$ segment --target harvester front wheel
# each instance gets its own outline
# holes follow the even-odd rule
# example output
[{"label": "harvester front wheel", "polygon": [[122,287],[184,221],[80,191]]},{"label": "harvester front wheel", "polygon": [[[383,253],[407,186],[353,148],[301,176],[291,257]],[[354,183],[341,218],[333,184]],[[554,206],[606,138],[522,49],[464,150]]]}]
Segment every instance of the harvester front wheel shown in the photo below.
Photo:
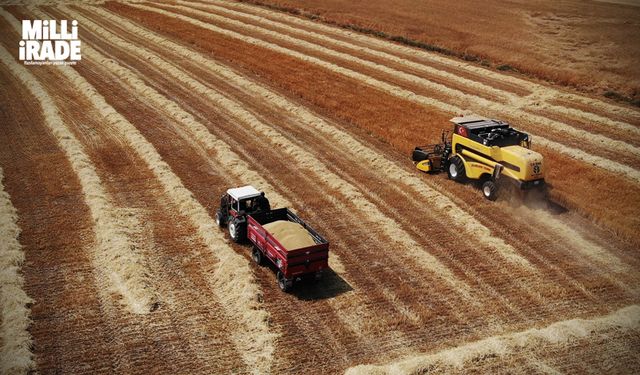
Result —
[{"label": "harvester front wheel", "polygon": [[447,169],[448,175],[449,178],[457,182],[463,182],[466,176],[465,168],[464,163],[460,157],[456,156],[450,159],[449,165]]},{"label": "harvester front wheel", "polygon": [[483,183],[482,187],[482,191],[485,198],[491,201],[495,201],[497,199],[498,193],[498,187],[495,182],[491,180],[488,180]]}]

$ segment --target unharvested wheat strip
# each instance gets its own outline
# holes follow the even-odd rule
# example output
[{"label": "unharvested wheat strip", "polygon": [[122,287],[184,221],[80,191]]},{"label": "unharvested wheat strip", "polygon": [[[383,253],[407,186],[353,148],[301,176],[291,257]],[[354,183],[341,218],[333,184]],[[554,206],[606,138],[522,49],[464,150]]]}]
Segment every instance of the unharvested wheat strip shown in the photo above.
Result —
[{"label": "unharvested wheat strip", "polygon": [[[284,136],[260,121],[240,104],[235,102],[191,77],[173,65],[163,61],[158,56],[131,44],[112,34],[110,34],[111,40],[117,40],[121,47],[133,53],[139,53],[151,59],[156,65],[191,89],[209,98],[221,108],[223,108],[231,115],[265,136],[267,140],[287,152],[297,161],[299,166],[306,168],[331,189],[341,192],[348,201],[352,202],[363,209],[389,238],[395,239],[424,267],[445,280],[452,286],[467,295],[469,291],[468,286],[459,280],[436,258],[427,252],[418,244],[391,219],[383,214],[377,207],[364,197],[360,191],[331,172],[310,153],[293,144]],[[520,264],[526,264],[526,260],[521,259]]]},{"label": "unharvested wheat strip", "polygon": [[[416,83],[425,88],[448,96],[450,102],[459,98],[466,99],[462,102],[470,110],[480,113],[492,112],[503,115],[508,115],[526,120],[543,128],[562,130],[563,134],[567,134],[600,147],[605,146],[612,150],[616,150],[622,153],[640,155],[640,148],[630,143],[612,139],[603,135],[591,133],[582,129],[577,129],[564,123],[546,118],[542,116],[523,112],[511,105],[506,106],[438,83],[433,82],[413,74],[406,73],[389,67],[344,53],[338,52],[331,49],[258,26],[250,25],[239,21],[188,7],[164,4],[156,6],[179,10],[213,20],[217,25],[226,24],[242,27],[242,29],[250,31],[290,43],[300,47],[323,53],[333,57],[356,63],[403,80],[410,83]],[[526,102],[523,106],[529,106]]]},{"label": "unharvested wheat strip", "polygon": [[610,119],[597,114],[589,113],[573,108],[555,105],[544,102],[537,106],[535,106],[535,101],[529,101],[519,107],[525,110],[528,108],[535,108],[536,110],[543,109],[559,114],[566,115],[573,118],[577,118],[582,120],[601,125],[604,128],[612,128],[625,133],[621,134],[628,137],[631,135],[636,136],[640,135],[640,127],[624,122]]},{"label": "unharvested wheat strip", "polygon": [[[388,53],[395,53],[417,57],[452,67],[498,81],[510,83],[525,89],[543,90],[549,94],[550,98],[561,98],[582,103],[603,111],[630,117],[640,120],[640,112],[626,107],[612,104],[599,100],[558,90],[516,77],[504,74],[463,62],[434,53],[401,45],[363,34],[342,29],[307,20],[276,11],[264,9],[260,7],[236,2],[222,1],[214,1],[219,5],[266,17],[270,17],[279,21],[285,20],[291,24],[298,25],[330,35],[339,36],[350,40],[359,42],[371,48],[377,48]],[[195,2],[198,6],[203,3]]]},{"label": "unharvested wheat strip", "polygon": [[[400,360],[396,362],[384,365],[362,365],[350,368],[345,373],[349,375],[368,374],[404,374],[415,373],[432,366],[443,370],[458,371],[464,368],[466,364],[484,355],[491,355],[499,357],[508,357],[515,353],[528,350],[528,348],[542,344],[551,345],[564,345],[569,342],[595,335],[603,334],[608,331],[621,332],[640,329],[640,305],[631,305],[607,315],[590,319],[574,319],[557,322],[540,329],[534,328],[524,331],[495,336],[431,354],[421,355]],[[635,350],[638,348],[628,347],[627,350]]]},{"label": "unharvested wheat strip", "polygon": [[220,262],[214,274],[213,290],[228,316],[239,324],[242,328],[234,332],[232,339],[246,364],[254,373],[264,373],[269,371],[273,357],[275,333],[270,332],[268,324],[268,315],[259,302],[260,292],[246,260],[231,249],[205,209],[184,186],[180,180],[163,160],[156,150],[139,132],[135,127],[109,105],[101,95],[85,79],[72,69],[60,69],[63,74],[75,87],[78,91],[83,93],[110,125],[119,132],[132,148],[145,162],[164,188],[166,193],[174,202],[184,216],[190,219],[204,243]]},{"label": "unharvested wheat strip", "polygon": [[[73,169],[80,181],[85,201],[89,207],[94,224],[97,245],[92,251],[94,266],[98,269],[106,267],[108,276],[113,287],[123,298],[128,307],[135,313],[148,313],[157,305],[158,297],[154,291],[142,257],[136,250],[132,241],[127,235],[127,224],[119,217],[118,210],[112,203],[90,159],[77,139],[71,132],[61,117],[53,100],[37,80],[27,69],[16,63],[12,56],[4,47],[0,47],[0,59],[20,80],[37,100],[43,111],[46,124],[67,156]],[[0,9],[0,14],[14,26],[19,27],[16,19],[5,11]]]},{"label": "unharvested wheat strip", "polygon": [[[201,144],[207,149],[216,153],[218,159],[224,163],[224,168],[231,166],[237,178],[245,183],[256,183],[270,192],[270,198],[275,197],[272,202],[281,207],[287,207],[292,205],[277,193],[275,188],[267,182],[254,171],[236,154],[232,152],[228,146],[211,134],[205,126],[197,121],[191,115],[147,85],[134,74],[114,61],[101,55],[91,48],[84,46],[83,53],[101,65],[109,68],[110,72],[115,74],[129,85],[136,91],[136,95],[142,95],[151,101],[157,108],[162,108],[179,123],[183,124],[196,139],[197,143]],[[360,307],[356,311],[347,308],[346,299],[350,301],[354,299],[362,300],[362,295],[349,293],[332,299],[328,302],[335,308],[341,307],[342,313],[338,316],[358,335],[362,335],[362,330],[358,328],[361,320],[374,315],[367,309]],[[61,9],[81,22],[102,37],[120,42],[121,47],[140,54],[147,60],[155,60],[161,58],[145,49],[138,49],[133,45],[112,34],[88,19],[63,7]],[[350,279],[346,273],[338,255],[334,253],[330,258],[329,263],[333,270],[345,279]],[[339,206],[340,202],[335,203]]]},{"label": "unharvested wheat strip", "polygon": [[[165,41],[170,46],[172,50],[200,65],[204,64],[227,81],[236,83],[240,87],[254,91],[266,101],[271,103],[280,108],[285,112],[293,114],[306,124],[311,126],[330,137],[336,142],[368,162],[375,161],[389,178],[400,181],[412,187],[424,200],[432,202],[438,209],[449,217],[452,222],[465,224],[460,226],[481,243],[495,250],[503,257],[516,264],[530,266],[526,260],[517,254],[516,250],[501,239],[492,235],[491,231],[445,196],[424,184],[421,180],[414,175],[405,171],[398,165],[363,144],[347,133],[338,129],[299,105],[295,104],[278,94],[261,86],[260,85],[201,55],[174,43]],[[141,35],[155,43],[161,43],[161,38],[140,28],[136,28],[131,31]],[[209,91],[200,84],[199,91],[205,94]],[[154,55],[144,55],[148,60],[155,61]],[[115,35],[103,35],[113,40]],[[122,25],[129,26],[125,22],[120,21]],[[132,44],[130,48],[136,48]]]},{"label": "unharvested wheat strip", "polygon": [[18,240],[20,230],[17,224],[17,212],[4,188],[3,181],[4,176],[2,168],[0,168],[0,325],[0,372],[4,374],[25,374],[34,369],[35,364],[31,350],[32,338],[28,330],[30,323],[30,310],[29,306],[33,301],[24,291],[24,280],[20,270],[21,266],[25,259],[25,255],[21,245]]},{"label": "unharvested wheat strip", "polygon": [[[472,92],[483,91],[502,98],[504,103],[496,103],[501,106],[514,107],[523,110],[535,107],[536,97],[529,96],[521,97],[511,93],[441,70],[398,57],[394,55],[363,47],[330,37],[323,34],[295,28],[281,22],[270,20],[266,18],[210,4],[200,4],[179,0],[175,3],[192,6],[190,8],[213,10],[220,13],[247,18],[270,27],[299,35],[311,36],[324,42],[358,52],[363,52],[406,67],[444,78],[452,82],[458,83],[469,88]],[[544,103],[538,107],[559,113],[566,114],[610,127],[625,131],[627,137],[631,132],[640,136],[640,129],[636,126],[593,114],[587,114],[579,110]],[[422,82],[425,87],[446,92],[456,98],[467,94],[457,90],[451,91],[444,85],[433,83],[420,77],[403,75],[409,82]],[[488,108],[485,104],[475,94],[472,98],[474,102],[479,99],[480,109]],[[366,60],[362,59],[358,61],[372,65]],[[553,120],[549,120],[551,127],[555,125]],[[394,71],[392,73],[396,75],[402,72]],[[321,47],[325,53],[328,49]],[[345,54],[338,54],[344,58]],[[238,25],[237,21],[232,23]]]},{"label": "unharvested wheat strip", "polygon": [[[407,100],[453,113],[464,113],[464,109],[433,99],[418,95],[412,92],[356,72],[283,47],[218,27],[186,16],[147,6],[130,4],[134,7],[172,17],[215,32],[252,44],[269,49],[312,63],[348,77],[358,80],[396,96]],[[623,174],[632,179],[640,182],[640,171],[626,165],[598,156],[548,140],[538,135],[535,140],[543,145],[553,147],[554,150],[570,157],[590,163],[603,169]]]}]

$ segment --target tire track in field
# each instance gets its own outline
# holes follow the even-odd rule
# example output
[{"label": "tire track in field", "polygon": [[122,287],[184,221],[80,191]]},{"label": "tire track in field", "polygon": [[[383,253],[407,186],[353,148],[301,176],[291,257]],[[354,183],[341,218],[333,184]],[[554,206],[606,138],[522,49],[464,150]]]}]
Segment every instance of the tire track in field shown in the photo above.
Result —
[{"label": "tire track in field", "polygon": [[[105,266],[108,270],[107,276],[110,284],[122,297],[130,310],[138,314],[144,314],[154,309],[158,302],[158,297],[153,289],[143,258],[128,234],[128,223],[123,221],[105,188],[84,148],[62,119],[52,99],[35,77],[26,69],[17,63],[6,49],[0,45],[0,59],[21,81],[37,99],[45,117],[45,123],[57,139],[60,146],[64,151],[81,183],[86,202],[90,209],[94,223],[97,245],[92,251],[94,266],[99,269]],[[10,24],[17,25],[17,20],[3,9],[0,13]]]},{"label": "tire track in field", "polygon": [[[454,71],[470,73],[482,79],[493,79],[490,83],[499,82],[508,83],[527,91],[532,89],[531,96],[543,96],[550,100],[557,99],[571,101],[582,104],[586,108],[576,108],[588,116],[593,113],[587,109],[597,109],[606,116],[611,115],[632,118],[634,122],[640,121],[640,112],[631,108],[610,103],[600,100],[555,89],[524,79],[487,69],[433,53],[379,39],[374,37],[308,20],[257,6],[245,4],[239,2],[215,1],[218,5],[265,17],[278,22],[284,22],[291,26],[303,28],[310,31],[314,31],[347,41],[358,46],[377,50],[407,59],[416,58],[420,64],[438,64],[454,70]],[[196,1],[190,4],[203,5],[203,1]],[[559,106],[561,110],[565,110],[564,106]]]},{"label": "tire track in field", "polygon": [[[155,149],[124,117],[114,110],[88,82],[73,69],[59,69],[62,74],[90,101],[112,128],[118,130],[120,134],[147,164],[165,190],[167,194],[196,228],[200,237],[212,253],[216,254],[220,265],[214,273],[213,290],[228,316],[239,323],[243,327],[233,334],[233,341],[242,355],[243,359],[252,371],[264,372],[269,370],[272,358],[274,334],[270,332],[267,324],[268,314],[261,308],[257,298],[260,294],[257,286],[244,259],[235,253],[225,242],[215,229],[213,221],[202,205],[194,199],[192,193],[187,190],[179,179],[162,159]],[[231,286],[230,278],[235,282]]]},{"label": "tire track in field", "polygon": [[[511,106],[521,110],[529,108],[546,109],[556,113],[568,115],[592,122],[605,127],[614,128],[621,131],[618,136],[631,134],[640,135],[640,127],[635,126],[621,121],[617,121],[595,114],[588,115],[581,110],[553,105],[542,98],[537,93],[523,97],[473,80],[426,65],[417,63],[391,54],[360,46],[338,39],[330,37],[325,34],[293,27],[285,23],[245,12],[234,10],[233,5],[229,8],[222,6],[226,2],[218,2],[218,5],[178,0],[175,3],[195,9],[213,11],[225,17],[233,16],[248,19],[262,25],[266,25],[272,30],[276,29],[280,32],[284,32],[293,37],[317,44],[322,43],[327,43],[335,48],[347,49],[349,54],[355,53],[359,54],[364,53],[368,57],[364,60],[376,63],[379,61],[371,61],[371,57],[381,59],[388,64],[390,62],[412,70],[421,72],[444,79],[447,82],[456,83],[464,87],[469,88],[468,92],[485,92],[502,99],[498,104]],[[444,86],[450,87],[444,82]],[[590,124],[582,124],[583,127]]]},{"label": "tire track in field", "polygon": [[[425,369],[445,369],[451,371],[464,369],[467,365],[480,360],[484,357],[507,357],[503,359],[508,362],[508,357],[516,353],[529,350],[534,347],[541,345],[562,345],[594,335],[611,331],[618,332],[632,330],[638,330],[640,326],[640,305],[630,305],[607,315],[588,319],[575,319],[560,321],[549,325],[543,328],[532,328],[526,331],[504,334],[465,344],[449,349],[430,354],[420,355],[384,365],[363,365],[348,369],[345,374],[353,375],[364,374],[417,373]],[[634,348],[625,348],[631,352]]]},{"label": "tire track in field", "polygon": [[[165,4],[157,4],[154,6],[162,10],[173,9],[178,15],[185,16],[184,12],[214,21],[217,27],[222,27],[221,23],[241,28],[240,35],[248,35],[247,31],[252,31],[251,36],[259,35],[288,43],[294,46],[292,51],[296,51],[301,48],[321,54],[321,57],[312,56],[319,60],[326,62],[337,59],[380,72],[392,78],[392,81],[385,77],[384,81],[396,86],[394,79],[399,79],[407,84],[418,84],[429,92],[437,92],[447,97],[446,102],[454,102],[468,106],[467,110],[471,109],[480,113],[486,113],[487,109],[501,116],[524,119],[540,131],[561,130],[563,136],[570,135],[580,140],[592,143],[596,151],[604,145],[609,149],[618,151],[622,155],[632,154],[640,157],[640,148],[626,142],[610,138],[600,134],[595,134],[582,129],[578,129],[568,124],[527,112],[520,111],[522,106],[529,107],[530,103],[519,98],[510,98],[507,106],[475,95],[466,93],[429,80],[416,75],[403,72],[385,65],[348,54],[336,51],[327,47],[283,34],[261,26],[255,26],[230,18],[202,11],[195,8]],[[274,44],[263,39],[263,43]],[[464,99],[462,102],[458,98]]]},{"label": "tire track in field", "polygon": [[[202,28],[255,45],[288,55],[317,65],[332,71],[368,84],[392,95],[420,104],[454,113],[464,113],[464,109],[433,99],[418,95],[412,92],[378,80],[362,74],[313,57],[266,42],[212,25],[192,18],[160,9],[136,4],[130,4],[132,7],[157,13],[166,16],[178,19]],[[640,171],[629,166],[595,155],[590,154],[582,150],[566,146],[537,135],[536,140],[540,145],[549,148],[573,158],[587,162],[606,170],[623,174],[636,182],[640,182]]]},{"label": "tire track in field", "polygon": [[[208,66],[211,64],[206,64]],[[173,49],[175,49],[174,47]]]},{"label": "tire track in field", "polygon": [[31,350],[33,341],[28,329],[31,322],[30,317],[30,305],[33,301],[25,292],[21,266],[25,259],[25,255],[22,246],[18,240],[20,229],[17,224],[18,218],[16,209],[11,202],[10,196],[5,190],[3,183],[4,175],[0,166],[0,325],[0,372],[5,373],[26,373],[35,369],[35,364]]}]

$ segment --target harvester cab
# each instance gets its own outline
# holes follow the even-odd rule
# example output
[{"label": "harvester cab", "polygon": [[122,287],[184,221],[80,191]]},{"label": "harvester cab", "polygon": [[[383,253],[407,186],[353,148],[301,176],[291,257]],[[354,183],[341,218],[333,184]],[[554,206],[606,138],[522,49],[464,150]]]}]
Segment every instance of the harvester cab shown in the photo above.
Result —
[{"label": "harvester cab", "polygon": [[482,185],[483,196],[490,200],[496,200],[501,181],[508,182],[521,191],[544,187],[544,172],[542,155],[534,151],[530,150],[531,142],[529,135],[514,129],[506,122],[486,118],[475,115],[468,115],[450,119],[454,126],[450,141],[444,131],[442,144],[414,148],[412,157],[418,169],[427,172],[447,171],[449,178],[458,182],[462,182],[468,179],[479,181]]},{"label": "harvester cab", "polygon": [[216,222],[220,227],[228,225],[230,235],[233,240],[238,242],[245,237],[246,231],[246,220],[247,215],[270,210],[270,204],[264,193],[259,191],[252,186],[245,186],[241,187],[228,189],[220,198],[220,207],[216,213]]}]

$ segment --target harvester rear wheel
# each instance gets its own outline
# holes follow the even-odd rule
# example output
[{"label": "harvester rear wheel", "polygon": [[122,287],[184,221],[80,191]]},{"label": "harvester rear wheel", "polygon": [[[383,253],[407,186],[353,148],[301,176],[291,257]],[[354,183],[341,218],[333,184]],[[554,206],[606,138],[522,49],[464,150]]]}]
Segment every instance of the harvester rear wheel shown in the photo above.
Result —
[{"label": "harvester rear wheel", "polygon": [[455,156],[450,159],[449,165],[447,169],[448,175],[449,178],[457,182],[462,182],[466,179],[466,174],[464,164],[461,158],[457,156]]},{"label": "harvester rear wheel", "polygon": [[498,193],[498,187],[495,182],[491,180],[488,180],[483,183],[482,187],[482,191],[485,198],[491,201],[495,201],[497,199]]}]

